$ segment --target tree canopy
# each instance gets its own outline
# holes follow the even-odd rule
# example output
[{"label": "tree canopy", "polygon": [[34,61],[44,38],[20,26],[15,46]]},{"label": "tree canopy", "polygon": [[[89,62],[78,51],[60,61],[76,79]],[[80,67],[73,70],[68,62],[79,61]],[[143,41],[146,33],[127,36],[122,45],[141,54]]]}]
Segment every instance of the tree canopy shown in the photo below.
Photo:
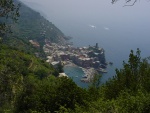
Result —
[{"label": "tree canopy", "polygon": [[6,28],[5,20],[8,19],[13,20],[11,21],[16,21],[18,16],[19,16],[19,10],[20,4],[18,4],[13,0],[0,0],[0,34],[1,36],[4,32],[5,34]]},{"label": "tree canopy", "polygon": [[[140,55],[141,52],[138,48],[135,54],[133,50],[131,51],[128,62],[123,62],[123,69],[116,69],[116,75],[105,83],[101,85],[99,79],[102,77],[100,76],[95,77],[92,86],[87,89],[80,88],[74,83],[72,79],[64,77],[61,78],[55,77],[57,73],[55,69],[50,65],[32,55],[27,54],[11,47],[1,44],[0,47],[0,112],[3,113],[48,113],[52,112],[63,113],[121,113],[150,113],[150,66],[149,62],[150,58],[142,59]],[[10,19],[14,21],[19,13],[18,12],[18,5],[14,5],[13,0],[1,0],[0,3],[1,10],[0,20],[1,24],[0,28],[0,34],[2,30],[6,30],[1,27],[4,24],[1,18]],[[131,0],[127,1],[130,2]]]}]

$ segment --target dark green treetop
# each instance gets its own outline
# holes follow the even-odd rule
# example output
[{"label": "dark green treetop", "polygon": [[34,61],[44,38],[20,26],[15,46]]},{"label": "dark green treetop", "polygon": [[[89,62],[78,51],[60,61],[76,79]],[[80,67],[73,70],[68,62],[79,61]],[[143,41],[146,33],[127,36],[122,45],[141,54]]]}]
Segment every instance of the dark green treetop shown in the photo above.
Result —
[{"label": "dark green treetop", "polygon": [[16,22],[17,18],[19,15],[19,10],[20,4],[16,4],[16,1],[10,0],[0,0],[0,35],[4,34],[6,32],[7,28],[5,22],[6,19],[10,19],[12,21]]}]

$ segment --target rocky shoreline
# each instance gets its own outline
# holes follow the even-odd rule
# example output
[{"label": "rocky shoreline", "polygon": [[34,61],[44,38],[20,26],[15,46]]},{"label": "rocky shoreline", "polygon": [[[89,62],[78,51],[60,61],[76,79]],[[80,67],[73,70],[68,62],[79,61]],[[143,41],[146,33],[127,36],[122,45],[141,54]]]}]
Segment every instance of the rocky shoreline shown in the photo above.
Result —
[{"label": "rocky shoreline", "polygon": [[91,82],[92,82],[92,81],[94,77],[97,72],[94,68],[88,68],[90,69],[82,68],[83,72],[84,70],[85,75],[81,80],[81,82],[87,82],[85,83]]},{"label": "rocky shoreline", "polygon": [[94,77],[97,72],[94,68],[87,68],[89,69],[81,67],[80,67],[73,63],[69,61],[65,62],[62,63],[64,63],[64,67],[77,67],[81,68],[84,73],[84,76],[82,76],[81,81],[82,82],[83,82],[87,83],[92,82],[92,81]]}]

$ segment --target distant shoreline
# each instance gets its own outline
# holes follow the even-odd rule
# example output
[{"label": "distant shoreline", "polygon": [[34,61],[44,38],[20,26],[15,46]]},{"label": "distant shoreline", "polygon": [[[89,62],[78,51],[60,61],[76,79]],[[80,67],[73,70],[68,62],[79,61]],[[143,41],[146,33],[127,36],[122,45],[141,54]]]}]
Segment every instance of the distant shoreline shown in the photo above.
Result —
[{"label": "distant shoreline", "polygon": [[70,61],[64,61],[66,62],[62,62],[64,63],[64,67],[71,67],[69,66],[74,67],[80,67]]},{"label": "distant shoreline", "polygon": [[84,74],[84,76],[88,76],[86,78],[82,78],[81,81],[82,82],[88,83],[93,81],[91,80],[95,77],[94,76],[97,72],[94,68],[90,68],[88,69],[78,66],[75,64],[69,61],[65,62],[64,63],[64,67],[76,67],[81,68]]}]

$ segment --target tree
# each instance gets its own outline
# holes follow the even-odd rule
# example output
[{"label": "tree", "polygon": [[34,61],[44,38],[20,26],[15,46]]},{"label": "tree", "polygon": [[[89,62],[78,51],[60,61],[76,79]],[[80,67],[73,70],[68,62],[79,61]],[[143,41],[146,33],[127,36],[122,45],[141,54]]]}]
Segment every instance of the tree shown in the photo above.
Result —
[{"label": "tree", "polygon": [[85,106],[87,105],[86,102],[88,102],[88,93],[83,89],[77,86],[73,81],[73,80],[66,77],[54,78],[56,77],[50,76],[41,80],[32,76],[28,76],[30,77],[26,77],[25,84],[24,82],[23,92],[19,95],[15,104],[15,111],[16,113],[25,112],[23,113],[34,111],[44,113],[50,112],[53,113],[57,111],[59,111],[59,109],[63,110],[64,109],[70,109],[74,110],[76,106],[77,105],[81,106]]},{"label": "tree", "polygon": [[16,1],[12,0],[0,0],[0,35],[1,37],[3,33],[4,35],[7,29],[7,27],[5,22],[8,18],[9,19],[12,21],[16,22],[17,18],[19,15],[19,10],[20,4],[17,4]]},{"label": "tree", "polygon": [[140,51],[138,48],[136,53],[134,53],[132,49],[130,53],[128,63],[124,62],[123,63],[123,69],[116,69],[116,76],[115,76],[105,84],[106,86],[106,90],[105,95],[106,93],[106,98],[110,99],[115,98],[119,95],[121,91],[128,90],[132,92],[136,92],[141,89],[148,92],[150,91],[149,84],[150,86],[150,66],[148,62],[148,59],[144,59],[142,60],[140,56]]},{"label": "tree", "polygon": [[98,74],[95,74],[91,84],[88,89],[88,93],[89,93],[92,100],[97,100],[100,96],[100,90],[101,86],[99,85],[101,85],[101,81],[102,75]]},{"label": "tree", "polygon": [[[136,0],[125,0],[126,5],[123,6],[132,6],[138,1]],[[112,4],[116,3],[118,0],[112,0]],[[130,3],[132,4],[127,4]]]}]

